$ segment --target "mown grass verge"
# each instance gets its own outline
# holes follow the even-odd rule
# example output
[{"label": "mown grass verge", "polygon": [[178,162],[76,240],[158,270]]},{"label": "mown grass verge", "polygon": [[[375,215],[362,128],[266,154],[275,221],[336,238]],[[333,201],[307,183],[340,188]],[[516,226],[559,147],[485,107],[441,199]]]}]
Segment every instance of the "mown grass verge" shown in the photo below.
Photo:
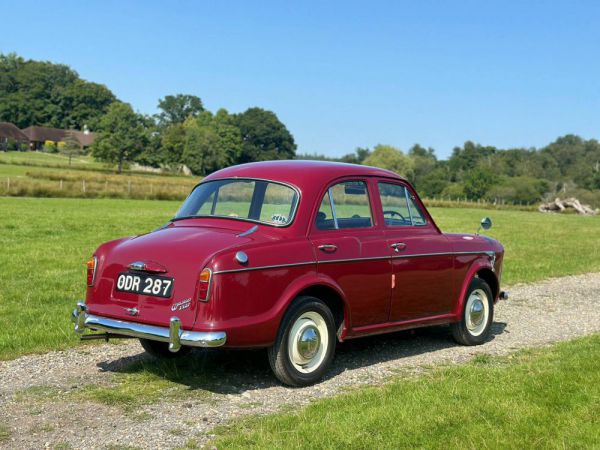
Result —
[{"label": "mown grass verge", "polygon": [[[85,276],[84,263],[100,243],[119,237],[147,232],[163,224],[174,215],[181,202],[92,199],[60,199],[0,198],[0,359],[8,359],[27,353],[70,347],[79,342],[72,330],[69,315],[76,300],[85,297]],[[468,209],[431,208],[433,216],[443,230],[474,232],[482,215],[490,215],[496,224],[487,234],[500,240],[507,247],[503,283],[507,284],[578,273],[600,271],[600,217],[560,216],[529,212]]]},{"label": "mown grass verge", "polygon": [[600,374],[597,363],[600,358],[600,334],[548,348],[524,351],[509,357],[480,357],[465,365],[432,370],[423,375],[399,379],[384,387],[360,389],[351,393],[316,402],[297,412],[243,420],[213,431],[219,437],[210,444],[220,448],[260,448],[279,449],[302,448],[344,448],[348,449],[381,448],[499,448],[598,448],[600,444]]}]

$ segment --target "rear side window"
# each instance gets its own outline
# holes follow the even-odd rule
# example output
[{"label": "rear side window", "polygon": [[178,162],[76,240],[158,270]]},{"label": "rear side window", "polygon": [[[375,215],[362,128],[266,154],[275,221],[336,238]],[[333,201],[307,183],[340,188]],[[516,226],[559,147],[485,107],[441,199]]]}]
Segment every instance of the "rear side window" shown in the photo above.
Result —
[{"label": "rear side window", "polygon": [[425,216],[410,193],[405,186],[389,183],[379,182],[378,185],[383,212],[385,224],[392,227],[401,226],[413,226],[426,225]]},{"label": "rear side window", "polygon": [[318,229],[338,229],[361,228],[371,227],[373,223],[366,182],[360,181],[346,181],[332,186],[325,194],[321,202],[320,208],[316,220],[316,225]]}]

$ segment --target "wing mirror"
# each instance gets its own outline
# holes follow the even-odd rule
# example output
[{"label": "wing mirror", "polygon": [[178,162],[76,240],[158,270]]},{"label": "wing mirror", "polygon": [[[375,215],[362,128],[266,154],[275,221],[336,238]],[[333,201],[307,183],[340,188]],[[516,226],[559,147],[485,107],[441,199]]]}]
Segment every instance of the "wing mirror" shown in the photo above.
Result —
[{"label": "wing mirror", "polygon": [[480,234],[479,233],[481,229],[486,230],[490,229],[492,226],[492,222],[491,218],[487,217],[486,217],[481,220],[480,225],[478,229],[476,234]]}]

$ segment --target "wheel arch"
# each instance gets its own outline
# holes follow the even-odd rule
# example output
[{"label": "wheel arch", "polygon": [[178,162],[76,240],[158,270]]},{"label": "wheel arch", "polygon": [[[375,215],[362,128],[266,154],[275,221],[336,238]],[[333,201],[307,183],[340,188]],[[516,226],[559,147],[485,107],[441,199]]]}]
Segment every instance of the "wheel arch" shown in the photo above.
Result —
[{"label": "wheel arch", "polygon": [[339,341],[343,341],[350,325],[350,310],[342,290],[334,281],[322,276],[313,277],[305,279],[300,283],[290,285],[283,296],[283,301],[285,307],[281,318],[292,305],[296,299],[302,296],[310,296],[318,298],[326,304],[331,311],[334,317],[336,328],[336,334]]},{"label": "wheel arch", "polygon": [[491,263],[487,257],[482,257],[474,261],[463,280],[458,300],[454,313],[458,322],[460,320],[465,300],[465,296],[472,279],[475,277],[481,278],[483,280],[489,285],[492,292],[494,303],[497,301],[499,292],[499,281]]}]

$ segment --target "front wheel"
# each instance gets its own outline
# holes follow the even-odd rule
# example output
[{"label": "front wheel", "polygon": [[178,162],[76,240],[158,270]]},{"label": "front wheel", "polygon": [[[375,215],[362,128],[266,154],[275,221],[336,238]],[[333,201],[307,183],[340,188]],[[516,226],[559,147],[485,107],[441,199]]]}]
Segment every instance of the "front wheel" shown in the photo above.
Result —
[{"label": "front wheel", "polygon": [[453,337],[459,344],[466,345],[478,345],[484,343],[489,337],[493,320],[493,294],[488,284],[483,280],[479,278],[474,278],[471,282],[467,291],[461,316],[461,321],[451,325],[451,330]]},{"label": "front wheel", "polygon": [[304,296],[298,298],[284,316],[275,344],[268,351],[269,361],[272,369],[277,378],[285,384],[292,386],[304,386],[313,384],[322,378],[334,355],[336,340],[334,318],[329,308],[321,301],[314,297]]}]

